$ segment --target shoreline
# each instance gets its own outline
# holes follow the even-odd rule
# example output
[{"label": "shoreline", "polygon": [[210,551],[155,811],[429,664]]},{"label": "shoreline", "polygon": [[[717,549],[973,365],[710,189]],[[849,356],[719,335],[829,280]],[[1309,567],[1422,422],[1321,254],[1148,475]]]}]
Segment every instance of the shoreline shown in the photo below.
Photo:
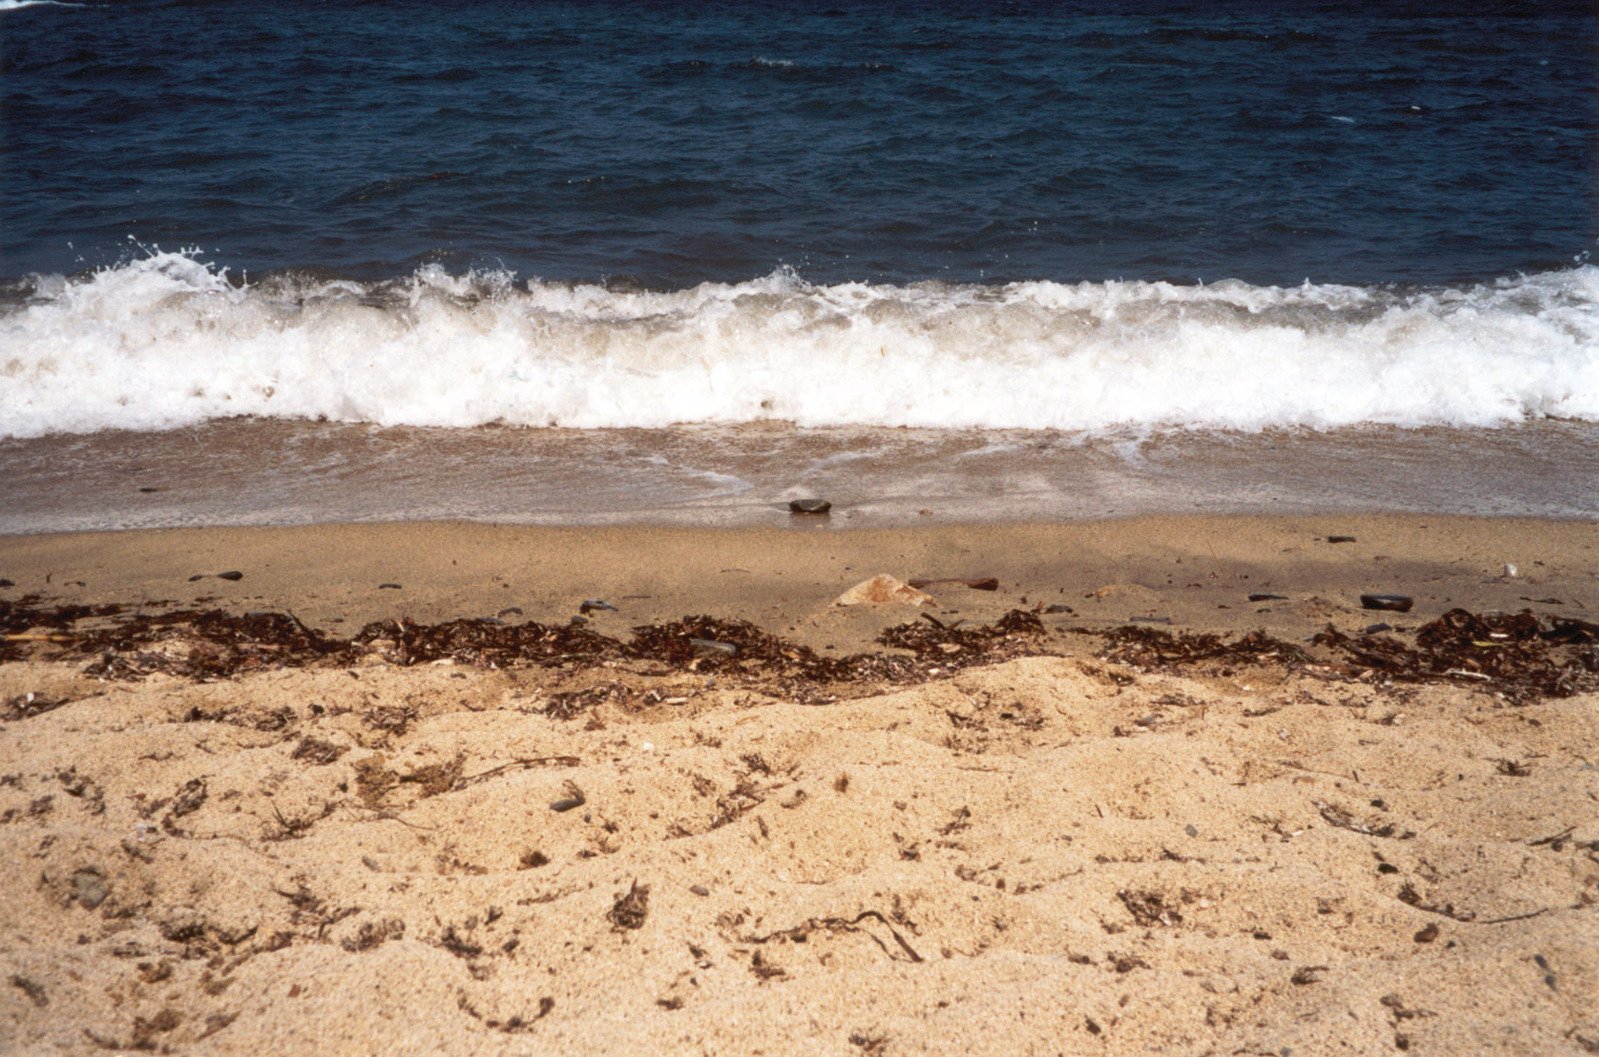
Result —
[{"label": "shoreline", "polygon": [[1080,521],[1175,514],[1336,516],[1380,512],[1598,519],[1599,425],[1549,420],[1492,428],[1405,428],[1374,426],[1328,430],[1071,432],[1004,429],[804,428],[778,423],[638,429],[513,428],[421,429],[244,418],[158,433],[117,432],[0,441],[0,462],[12,500],[0,514],[0,534],[141,528],[426,520],[561,526],[783,527],[790,499],[822,496],[832,501],[834,528]]},{"label": "shoreline", "polygon": [[[0,921],[0,1048],[78,1053],[133,1047],[197,1054],[772,1052],[807,1054],[1138,1052],[1552,1052],[1599,1045],[1599,1024],[1582,996],[1599,988],[1599,714],[1584,657],[1599,608],[1599,528],[1585,522],[1340,514],[1309,518],[1193,517],[816,532],[765,529],[567,528],[420,523],[0,537],[0,596],[13,657],[0,664],[0,855],[28,866]],[[936,606],[832,607],[842,590],[879,572],[906,579],[996,577],[995,590],[929,583]],[[1371,667],[1373,648],[1416,650],[1454,609],[1535,613],[1461,627],[1420,678]],[[1572,682],[1519,683],[1515,672],[1548,656]],[[1369,590],[1413,595],[1406,614],[1361,609]],[[58,605],[123,604],[116,614],[40,616]]]}]

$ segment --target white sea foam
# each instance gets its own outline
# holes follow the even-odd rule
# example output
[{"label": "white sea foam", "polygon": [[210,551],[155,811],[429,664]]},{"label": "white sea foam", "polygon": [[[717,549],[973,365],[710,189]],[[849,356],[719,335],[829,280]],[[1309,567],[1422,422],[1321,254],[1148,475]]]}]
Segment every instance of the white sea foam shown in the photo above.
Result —
[{"label": "white sea foam", "polygon": [[80,7],[86,5],[75,3],[71,3],[64,0],[0,0],[0,12],[16,10],[33,6],[49,6]]},{"label": "white sea foam", "polygon": [[504,273],[452,275],[435,266],[386,284],[277,279],[241,287],[190,255],[157,253],[83,278],[34,278],[29,296],[0,311],[0,436],[172,427],[240,415],[455,427],[491,423],[601,427],[786,419],[800,424],[1067,429],[1333,427],[1362,423],[1493,426],[1544,416],[1599,421],[1599,268],[1591,265],[1477,286],[1406,291],[1326,285],[1274,288],[1230,282],[1198,287],[1146,282],[814,286],[786,271],[737,285],[708,284],[676,292],[620,292],[598,286],[516,281]]}]

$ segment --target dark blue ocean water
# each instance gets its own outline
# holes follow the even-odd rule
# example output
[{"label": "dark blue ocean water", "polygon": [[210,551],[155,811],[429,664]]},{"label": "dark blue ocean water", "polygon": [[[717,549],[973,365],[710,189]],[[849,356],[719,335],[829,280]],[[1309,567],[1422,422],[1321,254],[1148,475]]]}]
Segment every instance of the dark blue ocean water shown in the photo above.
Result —
[{"label": "dark blue ocean water", "polygon": [[1599,124],[1599,21],[1591,4],[1506,4],[1471,15],[1438,14],[1439,4],[682,3],[602,2],[126,2],[72,6],[0,0],[0,119],[3,123],[0,276],[80,270],[129,258],[140,245],[193,246],[236,270],[298,269],[376,279],[440,260],[453,271],[485,263],[552,280],[629,276],[655,288],[761,276],[784,264],[812,280],[1238,278],[1251,282],[1456,282],[1571,265],[1599,236],[1596,147]]}]

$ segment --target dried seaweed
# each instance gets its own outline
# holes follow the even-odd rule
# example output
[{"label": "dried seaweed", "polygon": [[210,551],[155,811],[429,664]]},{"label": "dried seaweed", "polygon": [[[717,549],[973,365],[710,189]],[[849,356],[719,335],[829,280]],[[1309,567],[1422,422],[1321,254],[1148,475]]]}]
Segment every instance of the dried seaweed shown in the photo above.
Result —
[{"label": "dried seaweed", "polygon": [[635,878],[627,892],[617,897],[606,917],[616,930],[637,930],[643,926],[648,914],[649,886],[639,884]]},{"label": "dried seaweed", "polygon": [[1337,651],[1345,661],[1362,673],[1371,672],[1393,680],[1414,682],[1471,680],[1517,701],[1543,697],[1569,697],[1599,686],[1599,625],[1571,618],[1542,618],[1525,609],[1519,614],[1476,614],[1457,607],[1418,629],[1414,648],[1389,635],[1349,636],[1330,626],[1312,641]]},{"label": "dried seaweed", "polygon": [[1156,668],[1210,662],[1229,664],[1257,664],[1273,661],[1286,664],[1304,663],[1308,658],[1301,648],[1257,630],[1248,633],[1233,642],[1211,633],[1173,633],[1146,627],[1124,626],[1103,633],[1107,644],[1103,655],[1106,659],[1143,668]]},{"label": "dried seaweed", "polygon": [[[891,960],[919,963],[924,961],[889,919],[879,911],[868,909],[851,918],[839,917],[811,918],[797,926],[761,935],[751,935],[744,938],[744,943],[763,944],[775,939],[784,939],[794,942],[807,942],[810,935],[816,931],[863,933],[873,940]],[[897,951],[860,924],[867,919],[875,920],[886,928],[895,942]],[[900,923],[909,928],[913,927],[909,921],[902,919]]]},{"label": "dried seaweed", "polygon": [[[1013,609],[991,625],[947,624],[930,615],[884,630],[875,641],[892,651],[832,657],[771,634],[751,622],[699,616],[635,627],[630,640],[616,639],[579,625],[505,624],[498,620],[460,619],[427,626],[406,618],[370,623],[348,640],[312,629],[291,613],[180,609],[152,614],[118,605],[43,605],[37,594],[0,603],[0,659],[93,657],[85,672],[104,678],[137,679],[155,671],[203,681],[255,671],[350,663],[370,653],[404,666],[440,661],[489,668],[530,665],[581,668],[638,660],[699,673],[713,673],[746,686],[782,686],[786,695],[803,702],[832,700],[833,687],[915,683],[1018,657],[1058,652],[1035,613]],[[1473,681],[1515,700],[1567,696],[1599,687],[1599,625],[1571,618],[1474,614],[1457,608],[1418,630],[1414,647],[1385,634],[1347,635],[1330,627],[1313,639],[1359,676],[1374,673],[1395,681]],[[1146,669],[1205,664],[1306,664],[1311,658],[1299,647],[1256,631],[1230,641],[1214,634],[1174,632],[1130,625],[1104,631],[1071,629],[1103,638],[1105,658]],[[620,683],[553,694],[546,711],[553,718],[572,718],[607,700],[631,704],[634,691]],[[28,718],[56,704],[51,699],[5,701],[5,719]],[[367,716],[372,725],[398,733],[398,729],[375,710]],[[261,720],[278,730],[296,717],[286,714]]]},{"label": "dried seaweed", "polygon": [[375,647],[392,662],[407,666],[444,659],[479,667],[503,667],[520,662],[554,665],[575,660],[596,660],[617,656],[617,641],[575,625],[547,626],[534,622],[512,625],[478,619],[457,619],[434,625],[422,625],[408,619],[368,623],[354,636],[353,643]]},{"label": "dried seaweed", "polygon": [[1151,927],[1157,925],[1168,926],[1181,923],[1184,917],[1175,906],[1168,902],[1162,893],[1154,891],[1138,891],[1122,890],[1117,893],[1118,897],[1140,927]]}]

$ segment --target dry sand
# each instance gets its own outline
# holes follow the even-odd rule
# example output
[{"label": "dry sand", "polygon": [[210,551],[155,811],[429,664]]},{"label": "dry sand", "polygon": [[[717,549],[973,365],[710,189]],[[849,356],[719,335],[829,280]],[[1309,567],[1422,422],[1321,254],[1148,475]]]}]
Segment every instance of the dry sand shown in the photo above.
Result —
[{"label": "dry sand", "polygon": [[[1386,616],[1402,635],[1454,606],[1594,618],[1599,611],[1599,530],[1589,523],[1343,516],[1333,519],[1194,518],[870,532],[540,529],[426,524],[17,537],[0,540],[0,598],[284,611],[346,637],[367,620],[493,616],[563,625],[586,597],[619,607],[591,612],[592,628],[624,639],[630,626],[697,613],[748,620],[830,657],[860,650],[915,609],[832,609],[830,599],[866,577],[999,577],[997,592],[933,585],[937,620],[981,622],[1044,604],[1047,651],[903,685],[797,686],[652,662],[487,669],[444,662],[402,668],[371,652],[350,662],[200,681],[163,674],[104,682],[36,640],[30,659],[0,664],[0,838],[9,870],[0,911],[0,1051],[66,1054],[135,1047],[181,1053],[1266,1054],[1599,1052],[1599,694],[1511,702],[1478,681],[1393,685],[1326,664],[1136,666],[1102,659],[1103,638],[1060,631],[1170,617],[1172,630],[1266,631],[1297,644],[1328,624],[1351,632]],[[1362,612],[1363,590],[1415,595],[1409,615]],[[28,695],[67,703],[23,718]]]}]

